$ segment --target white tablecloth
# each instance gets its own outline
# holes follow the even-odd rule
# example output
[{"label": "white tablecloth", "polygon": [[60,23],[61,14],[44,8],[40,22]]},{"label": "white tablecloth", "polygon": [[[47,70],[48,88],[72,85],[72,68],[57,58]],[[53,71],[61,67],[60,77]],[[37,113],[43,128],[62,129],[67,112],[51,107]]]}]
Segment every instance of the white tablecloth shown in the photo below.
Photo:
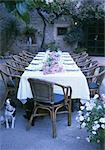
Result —
[{"label": "white tablecloth", "polygon": [[[43,61],[45,61],[45,58],[46,54],[41,52],[42,53],[38,53],[38,55],[34,58],[30,64],[26,69],[26,70],[22,75],[20,81],[18,90],[17,97],[22,103],[25,103],[27,98],[33,98],[31,90],[30,85],[27,79],[30,78],[42,79],[48,81],[58,83],[67,86],[71,86],[72,88],[72,97],[73,99],[77,98],[84,99],[90,99],[89,95],[90,95],[88,86],[87,81],[84,75],[81,71],[80,69],[75,63],[71,57],[68,53],[62,53],[62,62],[64,67],[64,71],[62,72],[57,73],[53,74],[49,74],[45,75],[44,76],[43,71],[41,71],[43,65]],[[54,87],[54,92],[57,93],[62,94],[62,89],[57,86]]]}]

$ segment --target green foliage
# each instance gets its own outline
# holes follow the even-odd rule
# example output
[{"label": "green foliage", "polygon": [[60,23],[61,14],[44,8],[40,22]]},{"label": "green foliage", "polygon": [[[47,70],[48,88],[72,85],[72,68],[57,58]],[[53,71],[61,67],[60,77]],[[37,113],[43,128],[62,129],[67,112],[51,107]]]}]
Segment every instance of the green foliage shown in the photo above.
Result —
[{"label": "green foliage", "polygon": [[83,48],[77,47],[74,51],[75,53],[79,53],[85,51],[87,51],[87,49],[82,47]]},{"label": "green foliage", "polygon": [[70,30],[69,29],[66,35],[65,34],[64,41],[65,41],[69,44],[71,44],[77,42],[82,42],[83,38],[81,37],[83,37],[83,33],[81,28],[77,26],[74,25]]},{"label": "green foliage", "polygon": [[79,116],[78,120],[81,126],[81,128],[86,128],[89,134],[89,139],[88,139],[90,142],[97,143],[103,142],[105,138],[105,102],[103,98],[103,100],[99,98],[96,99],[94,98],[86,102],[84,106],[81,106],[81,111],[79,111]]},{"label": "green foliage", "polygon": [[24,40],[25,38],[28,43],[29,39],[30,37],[32,41],[32,44],[35,44],[36,43],[36,39],[35,34],[37,31],[32,25],[28,25],[24,28],[23,32],[23,36],[24,34],[25,36]]},{"label": "green foliage", "polygon": [[[46,2],[45,0],[41,1],[43,0],[32,0],[28,1],[28,0],[25,1],[29,8],[30,9],[40,9],[40,11],[45,18],[46,21],[50,23],[54,23],[55,20],[59,18],[59,16],[65,15],[69,15],[69,11],[71,10],[72,11],[73,9],[73,5],[70,4],[74,2],[66,0],[64,1],[59,0],[55,0],[51,3],[46,3]],[[67,6],[69,5],[70,7]],[[71,8],[72,6],[72,9],[69,8]],[[73,13],[75,12],[74,10]],[[45,14],[47,15],[44,15]]]},{"label": "green foliage", "polygon": [[18,35],[19,35],[19,33],[18,22],[15,20],[10,20],[7,26],[5,26],[7,27],[3,29],[5,30],[7,36],[8,36],[9,39],[11,36],[15,36],[14,37]]},{"label": "green foliage", "polygon": [[[87,121],[86,124],[87,124],[86,127],[90,133],[90,140],[93,142],[97,142],[97,140],[101,141],[104,140],[105,136],[104,133],[105,135],[105,129],[101,128],[101,127],[97,130],[97,134],[96,135],[92,134],[93,127],[95,124],[94,123],[95,121],[99,122],[100,118],[103,118],[105,113],[105,108],[103,106],[102,102],[100,100],[96,100],[96,104],[95,102],[96,105],[92,110],[89,116],[90,116],[90,121]],[[100,108],[97,107],[101,106],[100,107]]]},{"label": "green foliage", "polygon": [[16,16],[18,16],[18,20],[20,18],[21,19],[27,24],[25,25],[29,24],[30,20],[29,11],[28,7],[25,1],[26,0],[14,0],[16,1],[12,0],[12,1],[3,0],[1,1],[0,2],[0,3],[4,3],[8,11],[15,15]]},{"label": "green foliage", "polygon": [[15,9],[16,3],[15,1],[5,1],[5,5],[9,12],[10,10],[10,12],[13,11]]},{"label": "green foliage", "polygon": [[55,51],[59,51],[60,50],[58,45],[54,42],[50,42],[52,43],[45,44],[44,47],[45,50]]},{"label": "green foliage", "polygon": [[55,0],[51,3],[46,3],[46,1],[44,0],[17,0],[13,1],[1,0],[1,2],[4,2],[8,10],[12,12],[12,14],[14,10],[15,12],[14,14],[22,19],[26,24],[26,27],[30,22],[29,10],[36,9],[42,18],[44,25],[43,31],[43,35],[42,46],[44,42],[45,35],[46,21],[47,23],[51,23],[53,24],[55,20],[56,20],[64,15],[68,15],[70,17],[74,25],[74,22],[78,22],[78,26],[75,26],[71,29],[68,32],[64,39],[68,44],[71,44],[77,42],[81,45],[83,45],[84,41],[82,30],[83,27],[94,22],[95,20],[95,22],[105,18],[105,14],[104,7],[101,1],[95,0],[97,1],[91,0],[85,0],[81,1],[80,5],[78,6],[79,1],[77,0],[74,1],[70,0]]},{"label": "green foliage", "polygon": [[29,37],[30,36],[34,36],[36,31],[38,31],[32,26],[28,26],[30,25],[26,26],[23,32],[25,35]]},{"label": "green foliage", "polygon": [[29,9],[35,9],[40,8],[47,11],[49,7],[46,3],[45,1],[39,0],[29,0],[31,1],[27,0],[25,1]]},{"label": "green foliage", "polygon": [[[3,1],[8,9],[8,10],[13,11],[15,9],[16,9],[20,16],[26,23],[26,24],[29,23],[30,19],[29,18],[29,10],[32,9],[41,9],[42,12],[45,12],[50,15],[51,13],[56,16],[53,18],[57,19],[59,17],[57,16],[66,15],[70,15],[71,19],[72,17],[74,21],[78,21],[83,24],[86,23],[96,20],[101,20],[99,19],[105,18],[105,14],[104,7],[101,1],[87,0],[83,1],[82,0],[80,5],[78,8],[77,6],[79,2],[77,1],[66,0],[64,1],[58,0],[54,0],[53,3],[46,3],[46,1],[44,0],[17,0],[13,1],[1,0],[2,3]],[[48,22],[51,22],[52,18],[50,16],[50,21]]]},{"label": "green foliage", "polygon": [[86,1],[82,1],[80,6],[78,10],[78,16],[80,20],[81,20],[83,24],[87,24],[91,23],[95,21],[97,21],[101,19],[104,19],[105,17],[105,13],[104,6],[102,2],[103,1],[98,1],[88,0],[84,0]]},{"label": "green foliage", "polygon": [[1,32],[3,40],[2,39],[1,45],[1,49],[3,52],[4,53],[10,49],[10,47],[13,43],[13,41],[16,37],[17,36],[18,36],[20,32],[17,20],[10,20],[7,25],[3,28]]},{"label": "green foliage", "polygon": [[25,23],[28,24],[29,24],[30,20],[29,11],[28,13],[28,8],[25,2],[20,2],[22,3],[17,3],[16,6],[17,12]]}]

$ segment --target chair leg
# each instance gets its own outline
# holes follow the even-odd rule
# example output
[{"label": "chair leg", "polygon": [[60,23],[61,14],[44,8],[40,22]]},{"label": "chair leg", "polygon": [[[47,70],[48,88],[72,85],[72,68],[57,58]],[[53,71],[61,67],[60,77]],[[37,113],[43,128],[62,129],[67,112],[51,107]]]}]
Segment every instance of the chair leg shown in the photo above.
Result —
[{"label": "chair leg", "polygon": [[79,103],[79,109],[78,107],[79,111],[81,106],[82,105],[80,99],[78,99]]},{"label": "chair leg", "polygon": [[90,89],[90,96],[91,98],[94,97],[95,94],[99,94],[98,90],[96,89],[97,90],[92,89],[91,91]]},{"label": "chair leg", "polygon": [[34,113],[33,113],[30,118],[30,119],[26,128],[26,130],[29,130],[30,128],[34,117]]},{"label": "chair leg", "polygon": [[71,111],[74,112],[74,100],[72,100],[71,105]]},{"label": "chair leg", "polygon": [[54,110],[54,109],[53,107],[51,114],[52,126],[52,132],[53,138],[56,138],[57,134],[56,133],[56,116]]},{"label": "chair leg", "polygon": [[69,101],[68,104],[68,126],[71,126],[71,101]]},{"label": "chair leg", "polygon": [[36,108],[36,103],[34,103],[34,108],[31,116],[27,126],[26,129],[27,130],[29,130],[32,124],[32,122],[36,113],[37,109]]}]

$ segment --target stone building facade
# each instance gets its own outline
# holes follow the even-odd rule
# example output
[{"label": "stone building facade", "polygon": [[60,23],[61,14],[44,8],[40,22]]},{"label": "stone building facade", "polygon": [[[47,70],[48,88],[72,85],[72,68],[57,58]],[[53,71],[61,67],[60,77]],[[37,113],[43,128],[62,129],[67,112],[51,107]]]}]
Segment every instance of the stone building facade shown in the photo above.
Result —
[{"label": "stone building facade", "polygon": [[12,27],[14,26],[15,29],[15,25],[17,25],[18,30],[21,30],[22,24],[20,24],[18,20],[10,13],[8,12],[3,4],[0,4],[0,55],[7,55],[11,52],[17,52],[18,48],[16,45],[13,49],[13,44],[17,42],[17,38],[12,35],[14,34],[10,34],[14,32],[14,30]]},{"label": "stone building facade", "polygon": [[6,12],[4,7],[2,6],[4,5],[0,5],[0,54],[4,53],[2,52],[5,51],[6,47],[7,49],[6,44],[7,46],[6,40],[6,36],[5,32],[2,31],[4,30],[7,25],[8,27],[8,23],[10,19],[11,21],[11,16]]},{"label": "stone building facade", "polygon": [[[18,53],[22,51],[23,50],[27,50],[34,53],[35,51],[39,51],[42,49],[40,49],[42,41],[43,27],[43,22],[41,18],[37,12],[36,10],[32,10],[32,12],[30,12],[31,19],[31,23],[35,28],[37,31],[35,35],[35,40],[36,42],[31,45],[27,44],[27,41],[25,41],[25,37],[21,34],[20,36],[16,37],[16,39],[12,38],[10,39],[12,44],[9,44],[7,41],[7,36],[5,32],[2,32],[3,29],[8,26],[9,21],[15,18],[10,14],[7,11],[4,6],[0,4],[0,54],[1,54],[6,51],[9,47],[9,51],[10,51],[13,53]],[[70,29],[71,23],[72,21],[70,17],[60,17],[59,19],[54,22],[54,24],[49,24],[47,23],[45,34],[45,44],[47,44],[55,41],[58,46],[59,46],[61,50],[66,51],[72,51],[77,47],[77,43],[76,43],[73,45],[69,45],[63,40],[64,36],[62,33],[62,32],[66,31],[69,26]],[[20,25],[20,29],[18,30],[23,30],[24,26],[25,27],[24,23],[19,21]],[[90,40],[90,38],[86,38],[88,39],[84,38],[87,40],[86,48],[92,51],[88,45],[89,45],[88,40]],[[94,46],[93,49],[93,50],[97,48],[97,49],[101,47],[98,47],[98,48]],[[103,37],[102,42],[104,42],[104,38]],[[90,35],[90,31],[86,33],[89,33]],[[102,0],[103,2],[104,4],[104,0]],[[77,4],[80,5],[80,4],[81,3]],[[104,25],[103,28],[104,30]],[[104,32],[103,35],[104,37]],[[92,45],[93,47],[93,44],[91,44]],[[94,34],[96,34],[95,32]],[[88,37],[88,35],[86,36]],[[97,45],[96,43],[95,45]],[[102,47],[104,47],[103,45]],[[101,33],[100,34],[101,36]]]},{"label": "stone building facade", "polygon": [[[55,24],[52,24],[46,23],[45,38],[44,44],[48,44],[55,41],[55,42],[62,51],[72,51],[75,47],[77,45],[71,45],[73,46],[67,45],[67,44],[64,40],[64,35],[60,34],[60,36],[58,33],[60,29],[61,31],[61,32],[68,29],[70,26],[71,21],[69,17],[62,17],[60,18],[53,23]],[[27,44],[27,41],[24,40],[24,37],[20,37],[19,40],[17,39],[16,43],[15,42],[12,46],[12,51],[14,48],[16,44],[18,46],[16,47],[20,47],[21,50],[27,50],[34,53],[35,52],[42,51],[41,46],[42,41],[43,27],[44,27],[43,22],[41,18],[37,12],[36,10],[32,10],[34,11],[30,12],[31,19],[30,24],[38,31],[35,34],[35,43],[34,43],[31,45]],[[19,51],[20,51],[18,48],[17,53]]]},{"label": "stone building facade", "polygon": [[[42,42],[43,26],[43,22],[41,18],[37,12],[36,10],[32,10],[34,11],[30,12],[31,20],[30,24],[32,24],[32,25],[37,31],[35,35],[35,38],[36,42],[31,45],[27,44],[26,40],[25,42],[25,38],[21,33],[21,35],[16,37],[16,39],[10,39],[12,40],[12,44],[10,46],[6,41],[6,35],[2,36],[1,34],[0,38],[0,43],[3,43],[0,45],[0,49],[1,53],[5,51],[7,45],[8,48],[9,46],[9,51],[12,53],[18,53],[22,51],[23,50],[27,50],[34,53],[34,52],[41,51],[40,47]],[[55,41],[55,43],[59,46],[61,50],[66,51],[70,51],[74,49],[74,46],[67,45],[63,39],[64,37],[64,33],[70,26],[71,21],[69,17],[62,17],[60,18],[53,23],[55,24],[49,24],[47,23],[45,34],[45,44],[47,44]],[[3,27],[8,26],[8,22],[15,18],[10,14],[9,14],[3,5],[0,5],[1,14],[0,15],[0,30],[1,32]],[[25,26],[24,23],[19,21],[20,25],[20,29],[18,30],[23,30]],[[62,33],[63,30],[63,35]]]},{"label": "stone building facade", "polygon": [[[73,49],[74,48],[69,46],[71,45],[67,45],[67,43],[63,40],[64,36],[64,30],[66,31],[70,25],[71,21],[69,17],[60,17],[59,19],[54,22],[54,24],[49,24],[47,23],[45,34],[45,44],[47,44],[55,41],[55,43],[59,46],[61,50],[65,51]],[[38,48],[40,48],[42,39],[42,36],[41,36],[43,32],[43,22],[41,18],[38,14],[36,10],[34,11],[33,11],[29,14],[31,14],[31,23],[35,28],[36,30],[37,28],[36,39],[36,44]],[[59,32],[63,32],[63,33],[57,33]]]}]

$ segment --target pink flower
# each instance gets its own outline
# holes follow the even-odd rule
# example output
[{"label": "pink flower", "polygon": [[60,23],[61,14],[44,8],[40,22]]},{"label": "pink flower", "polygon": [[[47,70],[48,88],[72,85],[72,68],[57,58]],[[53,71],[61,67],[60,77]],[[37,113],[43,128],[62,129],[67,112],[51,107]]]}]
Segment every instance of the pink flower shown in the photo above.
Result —
[{"label": "pink flower", "polygon": [[46,74],[60,72],[63,70],[63,66],[62,66],[59,64],[60,56],[57,52],[49,52],[48,57],[48,58],[44,64],[43,67],[43,73]]}]

